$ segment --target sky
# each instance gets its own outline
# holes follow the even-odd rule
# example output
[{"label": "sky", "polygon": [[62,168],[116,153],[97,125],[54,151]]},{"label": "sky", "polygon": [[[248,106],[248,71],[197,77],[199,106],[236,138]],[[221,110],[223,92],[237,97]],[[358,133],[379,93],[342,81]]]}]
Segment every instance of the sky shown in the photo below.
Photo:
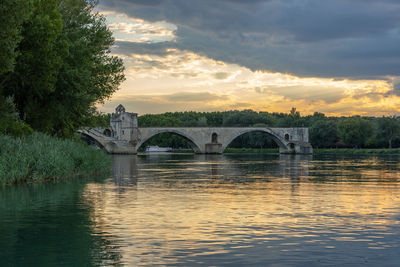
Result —
[{"label": "sky", "polygon": [[97,10],[103,15],[116,40],[111,52],[124,60],[126,80],[115,94],[98,109],[104,112],[112,112],[120,102],[129,111],[141,114],[181,111],[213,111],[249,109],[272,112],[289,112],[293,106],[303,115],[321,112],[331,116],[371,115],[376,116],[400,115],[400,1],[395,0],[197,0],[99,0]]}]

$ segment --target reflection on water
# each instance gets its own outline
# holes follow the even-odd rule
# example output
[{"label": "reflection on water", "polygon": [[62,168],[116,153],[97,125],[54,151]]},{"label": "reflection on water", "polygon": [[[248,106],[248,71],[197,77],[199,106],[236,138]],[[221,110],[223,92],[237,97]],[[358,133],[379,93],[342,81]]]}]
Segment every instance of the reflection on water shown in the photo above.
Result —
[{"label": "reflection on water", "polygon": [[67,183],[12,186],[0,188],[0,266],[86,266],[113,265],[119,262],[121,255],[112,247],[116,247],[114,241],[105,238],[101,235],[94,235],[92,229],[93,222],[90,216],[91,212],[86,199],[82,202],[82,193],[87,183],[77,180]]},{"label": "reflection on water", "polygon": [[0,266],[4,262],[9,265],[34,264],[41,266],[50,265],[57,261],[67,266],[76,265],[177,265],[298,266],[336,266],[342,264],[353,266],[399,266],[400,222],[400,161],[398,157],[307,156],[291,155],[198,155],[160,154],[158,155],[114,156],[113,177],[103,182],[87,181],[77,181],[65,184],[42,185],[0,189],[0,234],[6,238],[0,239]]},{"label": "reflection on water", "polygon": [[344,263],[356,265],[375,264],[382,261],[395,267],[400,259],[398,255],[400,200],[398,174],[399,158],[338,158],[285,155],[148,155],[144,156],[125,156],[116,158],[114,183],[108,183],[106,190],[93,183],[87,186],[84,196],[93,204],[95,232],[106,233],[116,239],[122,256],[121,262],[126,264],[219,265],[231,264],[242,265],[264,265],[275,264],[284,266],[333,265]]}]

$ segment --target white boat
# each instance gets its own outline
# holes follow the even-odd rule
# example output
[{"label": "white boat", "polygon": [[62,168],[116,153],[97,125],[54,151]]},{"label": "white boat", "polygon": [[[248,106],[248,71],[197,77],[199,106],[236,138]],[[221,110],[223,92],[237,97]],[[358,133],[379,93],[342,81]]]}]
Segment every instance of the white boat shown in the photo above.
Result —
[{"label": "white boat", "polygon": [[172,150],[172,148],[171,147],[167,147],[151,146],[147,146],[145,151],[148,152],[171,152]]}]

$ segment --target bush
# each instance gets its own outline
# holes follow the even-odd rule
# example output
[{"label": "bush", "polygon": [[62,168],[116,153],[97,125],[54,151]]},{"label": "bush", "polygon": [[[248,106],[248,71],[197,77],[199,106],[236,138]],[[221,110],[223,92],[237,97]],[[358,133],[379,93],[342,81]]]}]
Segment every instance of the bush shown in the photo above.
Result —
[{"label": "bush", "polygon": [[15,136],[19,136],[20,137],[26,135],[32,134],[33,131],[31,127],[20,119],[14,103],[12,97],[8,97],[6,98],[0,95],[0,134]]},{"label": "bush", "polygon": [[105,173],[110,171],[111,160],[104,151],[99,151],[82,143],[70,140],[64,140],[52,137],[39,133],[34,134],[21,138],[16,138],[4,135],[0,135],[0,184],[7,184],[61,179],[67,177]]}]

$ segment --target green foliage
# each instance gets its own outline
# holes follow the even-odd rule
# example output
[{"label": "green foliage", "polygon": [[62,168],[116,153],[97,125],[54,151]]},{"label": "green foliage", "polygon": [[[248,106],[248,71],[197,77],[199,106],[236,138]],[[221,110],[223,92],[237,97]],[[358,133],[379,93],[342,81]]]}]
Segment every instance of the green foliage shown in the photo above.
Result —
[{"label": "green foliage", "polygon": [[228,148],[226,149],[225,149],[224,153],[279,153],[279,149],[277,148],[264,148],[260,149],[250,148]]},{"label": "green foliage", "polygon": [[147,114],[149,115],[144,115],[139,117],[138,120],[138,124],[142,127],[151,127],[155,126],[159,127],[168,126],[180,127],[184,126],[184,123],[180,120],[179,119],[174,117],[169,114],[161,115],[155,115]]},{"label": "green foliage", "polygon": [[246,127],[255,124],[253,123],[258,123],[260,122],[256,119],[257,117],[257,112],[250,110],[245,110],[243,111],[234,111],[232,112],[228,115],[224,117],[223,122],[223,126],[225,126]]},{"label": "green foliage", "polygon": [[96,150],[82,143],[69,140],[63,140],[48,136],[44,134],[36,133],[23,138],[15,138],[8,136],[0,135],[0,184],[8,184],[26,182],[32,182],[58,179],[72,176],[108,173],[110,169],[110,158],[102,151]]},{"label": "green foliage", "polygon": [[175,134],[167,133],[161,133],[155,136],[154,136],[148,140],[141,146],[140,150],[144,151],[145,147],[155,145],[163,147],[169,147],[181,149],[189,149],[191,148],[188,142],[188,140],[181,136]]},{"label": "green foliage", "polygon": [[388,148],[392,148],[392,144],[393,140],[400,138],[400,121],[394,117],[383,117],[377,119],[378,129],[377,139],[382,142],[382,141],[387,143],[388,144]]},{"label": "green foliage", "polygon": [[372,154],[376,154],[395,155],[400,155],[400,149],[352,149],[341,148],[339,149],[314,149],[313,152],[316,153],[322,153],[327,154],[325,153],[342,154],[353,154],[357,155]]},{"label": "green foliage", "polygon": [[369,139],[373,138],[374,134],[374,127],[372,122],[362,118],[358,117],[353,117],[345,119],[338,121],[338,132],[340,139],[346,143],[355,147],[362,147],[366,145]]},{"label": "green foliage", "polygon": [[30,126],[26,124],[21,120],[19,118],[15,106],[11,97],[5,98],[0,95],[0,134],[10,135],[15,136],[21,136],[31,134],[32,130]]},{"label": "green foliage", "polygon": [[56,86],[57,90],[53,94],[49,96],[50,104],[49,109],[54,111],[55,116],[51,118],[53,133],[62,136],[68,136],[72,135],[73,131],[83,126],[90,126],[96,123],[92,116],[97,115],[95,104],[103,101],[110,97],[118,88],[120,84],[124,79],[123,73],[124,69],[122,60],[114,56],[110,56],[110,49],[114,42],[111,31],[108,29],[103,16],[94,11],[95,1],[75,0],[59,0],[59,10],[63,18],[64,26],[61,38],[66,41],[68,48],[68,54],[63,63],[58,76],[58,80]]},{"label": "green foliage", "polygon": [[[122,60],[110,55],[110,48],[114,42],[111,31],[107,28],[104,17],[94,11],[95,1],[75,0],[31,0],[33,4],[30,10],[29,18],[25,20],[21,18],[14,31],[16,40],[11,45],[16,52],[14,56],[10,56],[9,65],[16,59],[15,69],[11,72],[0,76],[0,94],[4,96],[13,96],[20,118],[30,125],[34,130],[60,136],[72,136],[75,130],[83,126],[90,126],[99,123],[98,116],[95,105],[111,96],[117,89],[120,83],[124,80]],[[5,9],[13,10],[10,3],[19,1],[6,0]],[[6,67],[4,71],[12,71],[11,67]],[[12,48],[5,48],[1,52],[8,51]],[[7,25],[2,23],[0,29]]]},{"label": "green foliage", "polygon": [[45,108],[49,100],[48,95],[54,92],[57,79],[58,72],[62,64],[62,60],[66,53],[64,42],[59,37],[62,31],[63,24],[61,16],[57,9],[57,0],[51,0],[44,1],[40,0],[34,0],[32,13],[29,19],[23,25],[22,34],[23,38],[19,46],[19,50],[20,54],[16,61],[15,70],[6,81],[4,91],[6,95],[14,96],[14,100],[21,117],[35,129],[45,131],[52,127],[45,118],[45,114],[49,111]]},{"label": "green foliage", "polygon": [[29,17],[31,10],[32,6],[32,0],[2,0],[0,6],[0,77],[0,92],[1,90],[1,85],[4,79],[1,75],[14,70],[15,60],[19,54],[17,48],[22,38],[21,32],[23,22]]},{"label": "green foliage", "polygon": [[259,132],[255,131],[256,132],[251,132],[241,135],[236,138],[229,144],[229,148],[256,148],[260,149],[267,148],[277,148],[278,146],[274,140],[267,134],[263,132]]},{"label": "green foliage", "polygon": [[324,119],[320,119],[314,122],[313,122],[309,130],[309,138],[311,143],[314,148],[323,147],[331,147],[336,142],[338,138],[337,133],[336,122],[332,120]]}]

